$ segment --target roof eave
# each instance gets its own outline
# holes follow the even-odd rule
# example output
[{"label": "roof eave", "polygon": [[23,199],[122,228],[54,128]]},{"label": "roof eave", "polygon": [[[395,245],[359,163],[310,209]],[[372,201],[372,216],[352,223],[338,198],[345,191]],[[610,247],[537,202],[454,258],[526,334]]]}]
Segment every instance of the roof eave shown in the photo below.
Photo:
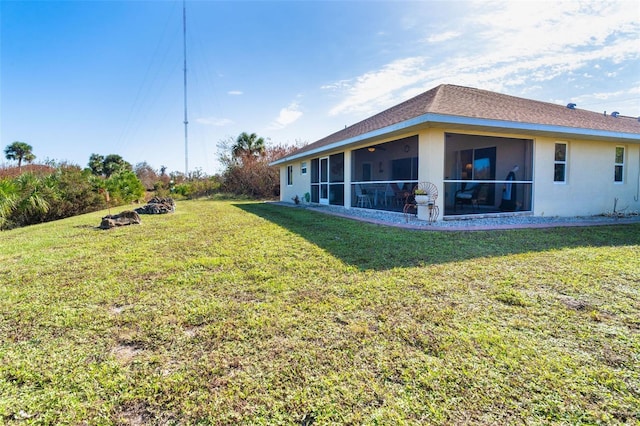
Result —
[{"label": "roof eave", "polygon": [[519,122],[458,116],[442,114],[427,113],[401,122],[329,144],[297,154],[293,154],[270,163],[270,165],[279,165],[325,152],[352,145],[374,138],[420,126],[429,125],[453,125],[469,127],[492,129],[499,129],[503,131],[523,131],[535,134],[551,134],[570,138],[582,137],[590,139],[613,139],[625,142],[640,143],[640,134],[563,126]]},{"label": "roof eave", "polygon": [[[472,125],[478,127],[522,131],[532,134],[538,134],[562,136],[569,138],[578,138],[608,140],[613,140],[637,143],[640,143],[640,134],[636,133],[620,132],[608,130],[581,128],[565,126],[546,124],[515,122],[501,120],[479,119],[466,119],[460,116],[463,120],[459,124]],[[450,121],[448,124],[454,124]]]}]

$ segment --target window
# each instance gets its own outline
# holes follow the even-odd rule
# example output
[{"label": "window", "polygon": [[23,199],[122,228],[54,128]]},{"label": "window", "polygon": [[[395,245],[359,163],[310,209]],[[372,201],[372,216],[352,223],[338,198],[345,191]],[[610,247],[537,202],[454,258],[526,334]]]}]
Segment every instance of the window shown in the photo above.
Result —
[{"label": "window", "polygon": [[418,180],[418,157],[408,157],[406,158],[395,159],[391,160],[391,180]]},{"label": "window", "polygon": [[301,173],[302,175],[306,175],[307,173],[307,162],[301,162]]},{"label": "window", "polygon": [[287,166],[287,184],[288,186],[292,186],[293,184],[293,166],[289,165],[291,166]]},{"label": "window", "polygon": [[566,181],[567,151],[567,143],[555,143],[554,169],[554,182],[565,183]]},{"label": "window", "polygon": [[372,179],[372,164],[368,162],[369,163],[362,163],[362,181],[371,181]]},{"label": "window", "polygon": [[624,147],[619,146],[615,148],[615,153],[614,176],[614,182],[619,183],[623,183],[624,169]]},{"label": "window", "polygon": [[344,153],[339,153],[330,156],[330,183],[344,182]]}]

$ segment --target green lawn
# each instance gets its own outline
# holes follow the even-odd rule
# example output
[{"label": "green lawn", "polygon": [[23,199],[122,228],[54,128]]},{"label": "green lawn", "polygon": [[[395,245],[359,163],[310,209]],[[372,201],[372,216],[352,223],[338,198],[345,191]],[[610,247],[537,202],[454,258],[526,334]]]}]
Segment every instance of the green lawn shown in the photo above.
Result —
[{"label": "green lawn", "polygon": [[142,425],[153,424],[378,425],[455,424],[640,424],[640,224],[578,228],[471,232],[422,232],[372,225],[298,209],[259,203],[219,201],[179,201],[175,215],[143,216],[143,224],[105,231],[96,229],[103,212],[0,233],[0,424]]}]

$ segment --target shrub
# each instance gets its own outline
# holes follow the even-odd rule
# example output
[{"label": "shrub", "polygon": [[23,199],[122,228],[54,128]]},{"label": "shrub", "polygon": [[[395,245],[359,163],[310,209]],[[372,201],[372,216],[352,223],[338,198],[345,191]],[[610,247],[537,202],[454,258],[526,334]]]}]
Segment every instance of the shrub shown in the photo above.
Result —
[{"label": "shrub", "polygon": [[142,199],[145,193],[145,188],[141,182],[131,170],[122,170],[111,175],[105,182],[105,186],[109,193],[112,205],[116,205],[123,204]]},{"label": "shrub", "polygon": [[44,173],[44,169],[39,169],[38,174],[27,172],[11,178],[0,178],[0,229],[7,229],[60,219],[107,208],[106,200],[99,190],[104,189],[109,191],[112,205],[124,204],[142,198],[145,192],[143,185],[133,172],[127,170],[116,173],[106,179],[93,175],[89,169],[84,170],[74,165],[61,164],[54,168],[50,168],[48,173]]},{"label": "shrub", "polygon": [[[221,190],[237,195],[243,195],[259,199],[271,199],[280,197],[280,179],[278,167],[268,165],[273,161],[297,149],[297,146],[276,145],[266,147],[262,155],[243,155],[236,157],[229,155],[222,155],[220,161],[227,166],[222,176]],[[221,142],[219,148],[229,150],[228,146]]]},{"label": "shrub", "polygon": [[99,210],[106,207],[105,200],[97,191],[97,187],[92,180],[90,171],[84,170],[77,166],[63,165],[53,174],[49,178],[58,188],[60,194],[58,198],[50,201],[50,209],[46,216],[46,221],[64,218]]}]

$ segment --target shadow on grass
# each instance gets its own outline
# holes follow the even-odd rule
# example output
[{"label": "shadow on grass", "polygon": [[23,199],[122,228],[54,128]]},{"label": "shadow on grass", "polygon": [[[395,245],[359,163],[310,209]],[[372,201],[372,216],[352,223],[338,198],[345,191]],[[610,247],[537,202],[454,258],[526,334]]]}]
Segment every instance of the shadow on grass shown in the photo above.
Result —
[{"label": "shadow on grass", "polygon": [[609,226],[500,230],[465,232],[426,232],[373,224],[329,215],[305,209],[265,203],[236,203],[236,207],[267,220],[297,234],[347,263],[362,269],[386,270],[391,268],[443,263],[479,258],[580,247],[594,247],[640,245],[640,224]]}]

